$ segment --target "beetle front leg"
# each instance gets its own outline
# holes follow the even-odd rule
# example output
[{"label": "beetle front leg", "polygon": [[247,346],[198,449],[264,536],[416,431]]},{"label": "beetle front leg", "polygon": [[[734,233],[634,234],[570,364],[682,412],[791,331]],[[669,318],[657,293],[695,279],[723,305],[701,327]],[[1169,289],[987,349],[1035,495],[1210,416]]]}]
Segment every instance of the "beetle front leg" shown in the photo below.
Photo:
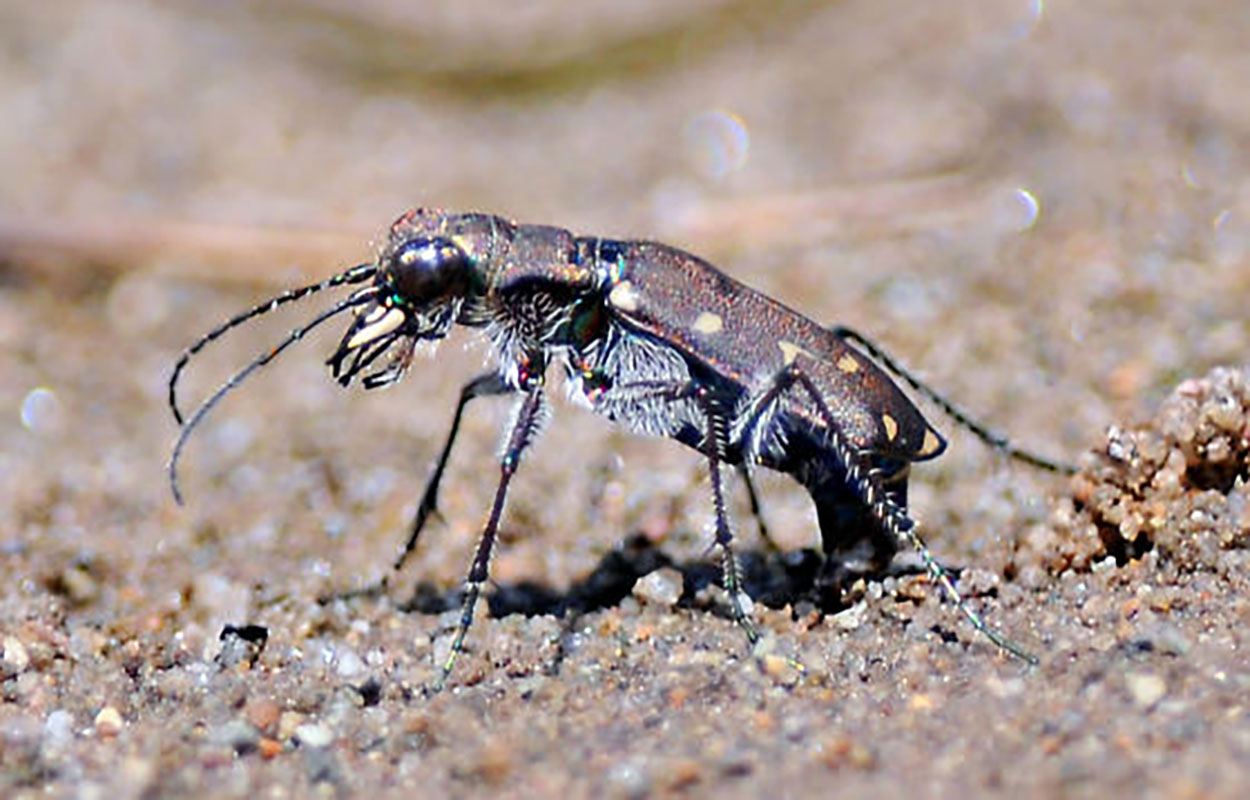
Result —
[{"label": "beetle front leg", "polygon": [[506,448],[500,462],[500,479],[490,513],[480,538],[476,552],[467,576],[461,618],[447,659],[443,666],[436,688],[441,689],[449,675],[459,654],[463,649],[464,641],[473,620],[474,609],[483,585],[489,578],[489,565],[494,543],[504,507],[510,482],[517,469],[522,454],[537,434],[544,409],[544,400],[541,383],[536,383],[521,402]]},{"label": "beetle front leg", "polygon": [[410,535],[403,549],[394,562],[393,570],[398,572],[415,548],[419,537],[430,516],[438,512],[437,503],[440,484],[460,427],[465,409],[469,402],[477,397],[496,396],[512,393],[515,389],[507,384],[499,373],[493,371],[475,377],[463,386],[445,442],[432,472],[425,485],[413,522]]}]

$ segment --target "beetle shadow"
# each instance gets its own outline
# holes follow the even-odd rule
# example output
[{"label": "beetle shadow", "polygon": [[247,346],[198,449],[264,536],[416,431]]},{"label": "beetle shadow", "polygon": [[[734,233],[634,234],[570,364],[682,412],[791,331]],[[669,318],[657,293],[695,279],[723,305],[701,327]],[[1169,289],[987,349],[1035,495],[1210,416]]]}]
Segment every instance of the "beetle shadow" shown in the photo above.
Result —
[{"label": "beetle shadow", "polygon": [[[674,568],[682,574],[682,591],[676,607],[697,609],[730,618],[728,604],[711,598],[705,590],[713,586],[724,586],[719,559],[697,558],[678,562],[643,534],[635,534],[604,555],[592,571],[562,592],[535,581],[493,584],[493,590],[484,594],[490,616],[498,619],[509,615],[574,617],[617,606],[631,594],[637,580],[661,568]],[[849,607],[844,586],[825,585],[821,580],[826,558],[817,550],[809,548],[786,552],[764,548],[734,551],[742,574],[742,587],[752,600],[773,609],[793,608],[795,615],[813,610],[829,615]],[[410,597],[399,605],[401,611],[424,614],[439,614],[461,607],[464,596],[463,588],[440,588],[428,581],[419,581]],[[884,572],[863,576],[873,578],[921,572],[919,566],[900,558]]]},{"label": "beetle shadow", "polygon": [[[677,562],[643,534],[635,534],[604,555],[589,574],[562,592],[538,582],[492,583],[492,590],[483,594],[490,618],[501,618],[517,613],[528,617],[549,615],[561,619],[558,653],[545,670],[550,674],[559,674],[567,652],[568,636],[575,630],[582,615],[618,606],[631,595],[638,579],[665,567],[676,569],[682,575],[682,592],[674,606],[729,619],[734,617],[724,594],[721,566],[706,557]],[[849,607],[862,593],[862,584],[856,589],[828,583],[825,556],[811,548],[785,552],[772,547],[750,550],[736,550],[744,590],[753,601],[773,609],[789,608],[794,619],[814,612],[827,616]],[[462,588],[441,589],[429,581],[421,581],[397,608],[410,614],[437,615],[462,608],[464,593]],[[870,580],[925,572],[923,565],[900,554],[885,570],[859,575]],[[367,588],[338,594],[321,601],[378,595],[386,592],[386,581]],[[715,593],[704,591],[713,586],[722,588]]]}]

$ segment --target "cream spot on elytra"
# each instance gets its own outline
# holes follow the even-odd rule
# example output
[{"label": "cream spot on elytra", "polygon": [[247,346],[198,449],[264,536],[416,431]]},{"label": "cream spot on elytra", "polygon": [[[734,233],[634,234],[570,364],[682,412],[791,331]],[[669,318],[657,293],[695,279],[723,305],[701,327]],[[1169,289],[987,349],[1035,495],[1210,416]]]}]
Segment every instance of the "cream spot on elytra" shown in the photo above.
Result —
[{"label": "cream spot on elytra", "polygon": [[940,449],[942,445],[940,438],[930,429],[926,431],[921,447],[918,455],[925,456],[931,455]]},{"label": "cream spot on elytra", "polygon": [[898,425],[895,419],[887,413],[882,415],[882,421],[886,434],[887,440],[893,442],[897,435],[898,431]]},{"label": "cream spot on elytra", "polygon": [[609,305],[626,312],[634,312],[639,308],[640,298],[638,293],[631,281],[622,281],[613,288],[608,296]]},{"label": "cream spot on elytra", "polygon": [[784,364],[788,366],[796,360],[799,354],[810,355],[804,348],[792,342],[785,340],[780,340],[777,344],[783,355]]},{"label": "cream spot on elytra", "polygon": [[692,330],[698,333],[708,335],[714,334],[722,330],[724,326],[723,320],[720,315],[706,311],[699,314],[692,325]]},{"label": "cream spot on elytra", "polygon": [[859,369],[859,362],[852,356],[848,354],[842,356],[836,363],[837,368],[843,372],[849,374],[856,373]]}]

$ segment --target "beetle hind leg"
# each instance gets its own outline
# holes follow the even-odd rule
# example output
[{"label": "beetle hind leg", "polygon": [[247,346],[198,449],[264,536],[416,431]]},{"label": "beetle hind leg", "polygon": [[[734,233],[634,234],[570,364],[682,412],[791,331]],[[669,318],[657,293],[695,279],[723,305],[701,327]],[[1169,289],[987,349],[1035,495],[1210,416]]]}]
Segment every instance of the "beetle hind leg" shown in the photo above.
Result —
[{"label": "beetle hind leg", "polygon": [[775,408],[778,400],[790,393],[796,392],[806,396],[824,423],[824,450],[836,461],[837,471],[844,479],[844,486],[852,490],[866,513],[900,545],[907,544],[917,553],[932,581],[938,584],[973,628],[1006,652],[1031,664],[1039,663],[1036,657],[986,624],[979,614],[968,605],[945,568],[939,564],[917,532],[915,522],[891,494],[880,463],[874,463],[874,454],[855,448],[844,436],[835,417],[816,385],[797,363],[792,363],[780,372],[754,405],[757,411],[744,428],[748,433],[758,425],[767,423],[764,410]]},{"label": "beetle hind leg", "polygon": [[879,345],[853,329],[843,326],[835,326],[829,330],[839,338],[859,348],[873,360],[904,381],[914,390],[932,402],[959,425],[969,431],[991,448],[1010,458],[1043,470],[1063,475],[1074,475],[1077,471],[1076,465],[1039,454],[1016,445],[1008,437],[995,432],[945,396],[930,386],[905,367]]},{"label": "beetle hind leg", "polygon": [[[845,475],[824,470],[824,480],[804,482],[814,503],[821,533],[824,564],[817,578],[816,591],[822,607],[841,607],[845,593],[858,579],[885,572],[900,548],[900,539],[865,505],[857,489],[848,483]],[[903,510],[907,508],[907,466],[889,471],[879,465],[872,468],[878,475],[884,492],[892,504]]]}]

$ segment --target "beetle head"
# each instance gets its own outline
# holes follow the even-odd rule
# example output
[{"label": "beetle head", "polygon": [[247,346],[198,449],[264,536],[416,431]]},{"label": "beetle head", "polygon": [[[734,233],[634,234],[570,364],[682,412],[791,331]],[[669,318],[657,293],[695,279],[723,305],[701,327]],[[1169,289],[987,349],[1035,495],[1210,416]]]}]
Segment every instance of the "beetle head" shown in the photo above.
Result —
[{"label": "beetle head", "polygon": [[373,293],[373,300],[362,306],[345,333],[338,348],[328,361],[335,378],[345,385],[385,353],[394,350],[386,366],[362,379],[366,388],[375,388],[393,383],[401,377],[411,360],[417,341],[442,339],[448,333],[466,297],[472,276],[471,259],[457,243],[448,238],[411,231],[405,236],[393,240],[382,253],[374,285],[361,291]]}]

